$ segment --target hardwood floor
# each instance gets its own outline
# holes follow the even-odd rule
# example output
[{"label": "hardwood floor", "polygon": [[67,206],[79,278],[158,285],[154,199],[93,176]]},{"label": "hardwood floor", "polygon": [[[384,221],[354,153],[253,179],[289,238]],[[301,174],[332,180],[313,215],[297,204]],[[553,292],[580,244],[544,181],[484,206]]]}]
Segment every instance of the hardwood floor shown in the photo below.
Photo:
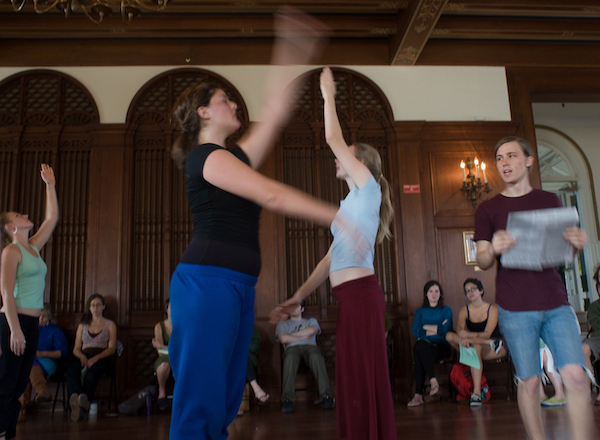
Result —
[{"label": "hardwood floor", "polygon": [[[432,404],[409,410],[403,402],[396,402],[396,418],[399,439],[449,440],[453,439],[468,440],[523,440],[527,438],[521,421],[516,402],[499,398],[475,409],[465,405],[446,402]],[[52,405],[46,404],[30,410],[27,421],[19,424],[17,439],[71,440],[141,440],[168,439],[170,416],[169,410],[149,416],[108,416],[101,407],[97,418],[74,422],[58,408],[52,419],[50,410]],[[230,440],[330,440],[336,438],[336,425],[335,410],[326,411],[306,400],[296,401],[296,412],[292,414],[281,414],[279,401],[273,399],[268,404],[260,408],[252,404],[250,409],[230,425]],[[543,408],[543,414],[548,440],[569,440],[566,408]],[[596,425],[600,425],[600,407],[594,407]]]}]

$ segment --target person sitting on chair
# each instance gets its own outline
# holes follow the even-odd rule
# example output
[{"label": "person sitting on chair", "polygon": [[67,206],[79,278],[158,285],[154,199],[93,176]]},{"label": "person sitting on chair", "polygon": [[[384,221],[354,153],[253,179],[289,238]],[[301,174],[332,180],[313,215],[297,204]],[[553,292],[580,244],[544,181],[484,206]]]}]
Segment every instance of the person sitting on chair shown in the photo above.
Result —
[{"label": "person sitting on chair", "polygon": [[20,399],[22,405],[19,416],[19,421],[24,421],[26,416],[26,412],[30,399],[32,388],[36,390],[35,403],[41,403],[52,399],[47,387],[47,378],[56,372],[58,363],[61,359],[65,359],[69,353],[69,346],[63,331],[52,322],[54,318],[53,310],[51,304],[45,303],[39,318],[39,337],[36,355],[30,374],[30,382]]},{"label": "person sitting on chair", "polygon": [[166,319],[156,324],[154,328],[154,337],[152,340],[153,347],[157,350],[158,356],[154,363],[154,369],[157,379],[159,388],[157,402],[159,410],[164,411],[167,407],[166,383],[170,375],[171,369],[168,352],[168,345],[172,330],[170,299],[165,300],[165,307]]},{"label": "person sitting on chair", "polygon": [[483,360],[501,359],[507,355],[507,351],[503,346],[502,336],[498,326],[498,311],[496,306],[483,301],[484,289],[481,281],[475,278],[469,278],[463,283],[464,292],[470,303],[461,309],[458,316],[457,331],[446,333],[446,340],[458,351],[461,345],[466,348],[473,347],[477,354],[481,368],[478,369],[471,367],[471,373],[474,387],[470,402],[470,406],[478,406],[482,405],[481,386],[481,379],[483,371]]},{"label": "person sitting on chair", "polygon": [[[421,307],[416,310],[412,330],[412,334],[417,340],[413,348],[415,388],[415,393],[412,399],[406,405],[411,408],[420,406],[426,403],[439,401],[441,397],[439,383],[435,375],[434,366],[436,362],[450,356],[451,348],[445,338],[446,333],[452,330],[453,326],[452,310],[444,304],[443,289],[437,280],[430,280],[424,285],[423,292],[424,299]],[[423,390],[426,375],[429,377],[430,393],[423,399]]]},{"label": "person sitting on chair", "polygon": [[86,302],[86,310],[77,329],[73,353],[77,359],[70,365],[67,371],[67,383],[71,413],[71,420],[76,421],[87,416],[90,404],[93,399],[97,383],[102,376],[112,373],[114,369],[113,356],[116,352],[117,340],[117,328],[114,322],[104,317],[105,301],[103,296],[97,293],[90,296]]},{"label": "person sitting on chair", "polygon": [[319,394],[322,398],[322,408],[327,409],[335,408],[335,402],[333,398],[324,359],[316,342],[316,336],[321,331],[317,320],[313,318],[307,319],[301,318],[304,310],[303,305],[298,305],[291,314],[289,319],[278,324],[276,328],[276,337],[284,347],[283,358],[282,389],[282,412],[295,412],[292,400],[295,390],[295,380],[300,361],[303,359],[315,376],[317,381]]}]

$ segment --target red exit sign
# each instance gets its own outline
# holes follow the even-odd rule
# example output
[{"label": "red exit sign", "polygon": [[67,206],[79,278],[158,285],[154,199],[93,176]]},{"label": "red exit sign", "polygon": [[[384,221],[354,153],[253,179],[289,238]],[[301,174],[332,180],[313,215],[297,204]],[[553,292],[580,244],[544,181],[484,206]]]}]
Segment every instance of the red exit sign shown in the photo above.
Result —
[{"label": "red exit sign", "polygon": [[404,185],[403,188],[403,192],[406,194],[415,194],[420,193],[420,185],[416,184],[417,185]]}]

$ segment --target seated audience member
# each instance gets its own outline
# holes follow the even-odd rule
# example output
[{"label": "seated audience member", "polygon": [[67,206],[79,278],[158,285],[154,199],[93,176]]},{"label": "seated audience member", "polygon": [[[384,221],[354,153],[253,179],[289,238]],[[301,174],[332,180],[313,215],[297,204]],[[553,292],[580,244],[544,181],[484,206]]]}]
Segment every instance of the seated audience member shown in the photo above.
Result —
[{"label": "seated audience member", "polygon": [[153,347],[157,350],[158,356],[154,363],[154,369],[157,379],[159,388],[157,402],[159,410],[164,411],[167,407],[166,383],[169,377],[171,369],[168,352],[168,345],[172,330],[170,299],[165,300],[165,307],[166,319],[156,324],[154,328],[154,337],[152,340]]},{"label": "seated audience member", "polygon": [[85,312],[77,329],[73,353],[77,359],[70,365],[67,371],[67,382],[72,421],[76,421],[87,416],[90,404],[93,399],[97,383],[102,376],[113,372],[114,364],[112,357],[115,353],[117,340],[117,328],[114,322],[104,317],[105,301],[101,295],[96,293],[90,296],[86,302]]},{"label": "seated audience member", "polygon": [[[590,372],[594,373],[593,363],[600,359],[600,300],[596,300],[590,304],[587,312],[588,328],[589,332],[587,338],[583,340],[582,345],[583,352],[586,365]],[[598,266],[595,271],[593,278],[596,282],[596,288],[599,295],[600,295],[600,280],[599,278],[600,266]],[[600,394],[599,392],[594,403],[596,405],[600,405]],[[596,383],[600,378],[596,377]]]},{"label": "seated audience member", "polygon": [[257,399],[258,405],[262,405],[268,402],[271,396],[265,392],[257,382],[257,375],[260,371],[260,367],[258,361],[258,354],[260,350],[261,336],[258,328],[255,323],[253,331],[250,347],[248,358],[246,379],[252,388],[256,399]]},{"label": "seated audience member", "polygon": [[498,311],[496,306],[483,301],[484,290],[481,281],[475,278],[468,278],[463,285],[464,291],[469,301],[468,305],[462,307],[459,313],[456,332],[448,332],[445,339],[458,351],[461,346],[474,348],[480,361],[481,369],[471,368],[471,375],[473,379],[474,388],[471,397],[471,406],[478,406],[482,405],[481,388],[481,379],[483,371],[483,360],[501,359],[507,355],[507,351],[503,346],[502,337],[498,325]]},{"label": "seated audience member", "polygon": [[39,333],[38,346],[35,359],[29,376],[30,382],[20,400],[22,405],[19,416],[19,421],[24,421],[26,416],[26,412],[30,399],[32,388],[36,390],[35,403],[41,403],[52,399],[47,387],[47,378],[56,372],[58,361],[67,357],[69,353],[69,348],[67,340],[62,330],[53,323],[54,317],[52,306],[46,302],[39,318]]},{"label": "seated audience member", "polygon": [[416,310],[411,333],[417,338],[413,351],[414,362],[415,394],[407,406],[416,407],[424,404],[423,393],[424,383],[426,375],[430,378],[430,394],[424,399],[427,403],[437,401],[441,398],[438,379],[435,377],[434,366],[436,362],[450,355],[450,346],[445,338],[447,332],[451,330],[453,325],[452,311],[448,306],[444,306],[443,291],[439,282],[432,280],[425,284],[423,305]]},{"label": "seated audience member", "polygon": [[[559,374],[555,368],[552,354],[542,339],[540,339],[540,356],[543,369],[546,375],[541,378],[543,383],[540,387],[540,402],[542,406],[550,407],[563,406],[566,404],[563,386]],[[545,392],[543,385],[547,385],[548,379],[554,387],[555,392],[554,396],[548,398]]]},{"label": "seated audience member", "polygon": [[333,398],[324,359],[316,342],[316,335],[320,333],[320,326],[315,318],[305,319],[301,317],[304,310],[303,305],[298,305],[291,314],[289,319],[278,324],[276,328],[276,337],[284,347],[283,358],[282,393],[281,397],[282,403],[282,412],[295,412],[292,400],[294,395],[296,374],[302,358],[315,376],[317,381],[319,394],[322,398],[322,408],[327,409],[335,408],[335,402]]},{"label": "seated audience member", "polygon": [[[247,361],[246,381],[251,387],[254,393],[258,406],[263,405],[270,400],[270,395],[266,393],[258,383],[257,380],[257,375],[260,371],[260,367],[258,361],[258,355],[260,348],[261,336],[258,327],[254,324],[253,332]],[[238,412],[238,416],[243,415],[243,411],[244,401],[243,401]]]}]

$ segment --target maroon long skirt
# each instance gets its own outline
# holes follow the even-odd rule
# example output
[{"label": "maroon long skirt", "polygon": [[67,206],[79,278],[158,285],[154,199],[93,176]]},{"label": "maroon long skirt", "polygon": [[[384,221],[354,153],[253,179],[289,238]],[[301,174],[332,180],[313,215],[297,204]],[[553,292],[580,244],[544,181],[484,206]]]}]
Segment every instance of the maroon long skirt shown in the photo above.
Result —
[{"label": "maroon long skirt", "polygon": [[374,275],[346,282],[332,289],[338,303],[338,312],[336,342],[336,393],[337,433],[338,437],[350,440],[397,440],[393,403],[389,378],[384,322],[385,299],[376,277]]}]

